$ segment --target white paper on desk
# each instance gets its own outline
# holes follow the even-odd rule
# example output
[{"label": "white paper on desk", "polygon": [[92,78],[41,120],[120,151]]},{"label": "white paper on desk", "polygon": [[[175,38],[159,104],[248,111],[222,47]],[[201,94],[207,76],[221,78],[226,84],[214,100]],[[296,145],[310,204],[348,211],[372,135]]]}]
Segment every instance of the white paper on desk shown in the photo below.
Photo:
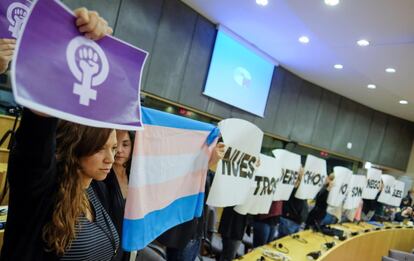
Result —
[{"label": "white paper on desk", "polygon": [[276,185],[276,190],[274,194],[273,201],[281,200],[285,200],[284,201],[288,200],[294,188],[294,186],[298,178],[301,165],[301,160],[300,155],[291,152],[286,150],[281,149],[277,149],[272,151],[274,155],[280,166],[281,176],[279,180]]},{"label": "white paper on desk", "polygon": [[396,180],[393,185],[393,187],[390,202],[389,200],[389,205],[397,207],[399,207],[401,203],[403,196],[404,189],[405,187],[405,183],[401,181],[397,180]]},{"label": "white paper on desk", "polygon": [[266,214],[269,212],[273,199],[273,194],[275,193],[276,185],[277,180],[281,177],[280,165],[278,161],[273,157],[262,154],[260,156],[260,165],[257,169],[255,176],[255,181],[250,188],[249,196],[244,204],[236,206],[234,209],[238,213],[243,215],[248,214]]},{"label": "white paper on desk", "polygon": [[325,182],[326,176],[327,178],[326,161],[323,159],[321,159],[312,155],[308,155],[306,161],[304,169],[304,174],[302,178],[299,186],[296,192],[295,197],[301,199],[313,199],[321,189]]},{"label": "white paper on desk", "polygon": [[390,204],[391,199],[392,197],[393,187],[395,180],[396,179],[392,176],[387,174],[383,174],[382,177],[383,185],[383,189],[380,194],[378,198],[378,202],[386,204]]},{"label": "white paper on desk", "polygon": [[254,176],[257,162],[260,151],[263,138],[263,132],[255,125],[242,119],[227,119],[222,121],[218,124],[226,149],[225,157],[218,162],[216,173],[212,184],[207,202],[208,205],[216,207],[223,207],[239,205],[244,203],[249,195],[250,188],[254,183]]},{"label": "white paper on desk", "polygon": [[359,205],[362,199],[362,196],[363,190],[366,186],[366,181],[367,183],[366,177],[363,175],[359,175],[353,174],[350,181],[348,190],[346,198],[344,204],[343,208],[349,210],[358,208]]},{"label": "white paper on desk", "polygon": [[367,183],[363,191],[362,199],[367,199],[371,199],[369,200],[375,199],[380,189],[381,185],[381,179],[382,171],[374,168],[371,168],[367,170]]},{"label": "white paper on desk", "polygon": [[327,202],[330,206],[337,207],[341,206],[345,198],[346,194],[348,190],[349,183],[352,175],[352,171],[344,167],[339,166],[335,166],[337,167],[334,167],[334,175],[335,175],[332,188],[331,189],[328,196]]}]

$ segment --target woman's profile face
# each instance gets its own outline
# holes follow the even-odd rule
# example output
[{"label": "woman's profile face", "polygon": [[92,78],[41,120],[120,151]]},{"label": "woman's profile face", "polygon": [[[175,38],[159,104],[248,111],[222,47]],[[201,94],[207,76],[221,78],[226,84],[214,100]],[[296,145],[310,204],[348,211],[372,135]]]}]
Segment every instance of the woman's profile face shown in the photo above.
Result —
[{"label": "woman's profile face", "polygon": [[80,158],[80,163],[81,167],[80,174],[87,178],[92,178],[92,179],[100,181],[105,179],[107,175],[110,171],[115,160],[114,160],[117,147],[117,142],[115,130],[109,135],[108,139],[101,149],[100,149],[95,153],[90,156],[87,156]]},{"label": "woman's profile face", "polygon": [[118,131],[117,129],[116,134],[117,142],[118,146],[117,148],[117,152],[115,156],[115,164],[119,165],[123,165],[128,162],[131,156],[132,148],[132,144],[128,131]]}]

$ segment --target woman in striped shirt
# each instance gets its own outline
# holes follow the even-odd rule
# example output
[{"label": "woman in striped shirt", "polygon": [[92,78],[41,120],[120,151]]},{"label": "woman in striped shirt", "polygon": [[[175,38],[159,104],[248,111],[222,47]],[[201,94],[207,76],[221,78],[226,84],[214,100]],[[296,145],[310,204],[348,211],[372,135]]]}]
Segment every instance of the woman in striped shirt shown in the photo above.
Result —
[{"label": "woman in striped shirt", "polygon": [[[111,260],[119,248],[119,236],[110,218],[95,195],[90,185],[92,180],[101,180],[105,179],[113,164],[117,143],[115,131],[110,129],[99,129],[62,121],[58,124],[58,119],[24,109],[20,125],[15,137],[15,142],[10,154],[8,166],[8,178],[10,186],[9,209],[4,238],[4,243],[0,260]],[[77,28],[87,37],[94,40],[101,38],[112,31],[98,14],[82,8],[75,11]]]}]

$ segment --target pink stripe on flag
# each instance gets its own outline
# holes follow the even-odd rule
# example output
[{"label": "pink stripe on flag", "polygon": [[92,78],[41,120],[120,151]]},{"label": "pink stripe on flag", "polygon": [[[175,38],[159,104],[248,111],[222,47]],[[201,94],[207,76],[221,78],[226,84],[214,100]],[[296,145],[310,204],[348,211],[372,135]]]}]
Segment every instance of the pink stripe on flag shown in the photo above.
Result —
[{"label": "pink stripe on flag", "polygon": [[206,145],[206,138],[209,134],[205,131],[199,131],[156,126],[150,125],[145,125],[144,131],[139,131],[135,140],[135,144],[134,155],[144,155],[148,156],[159,155],[164,155],[187,154],[197,153],[201,150],[203,150]]},{"label": "pink stripe on flag", "polygon": [[207,173],[207,169],[203,169],[198,171],[197,171],[166,182],[148,185],[139,188],[129,187],[128,192],[125,210],[125,218],[130,219],[140,219],[150,212],[164,208],[170,204],[175,200],[184,197],[204,192],[205,188],[205,182]]}]

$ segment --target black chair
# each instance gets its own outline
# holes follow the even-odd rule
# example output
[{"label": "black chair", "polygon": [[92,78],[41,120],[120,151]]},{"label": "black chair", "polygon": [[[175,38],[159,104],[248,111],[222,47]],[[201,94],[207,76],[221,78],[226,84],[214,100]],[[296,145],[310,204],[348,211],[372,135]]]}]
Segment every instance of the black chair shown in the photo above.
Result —
[{"label": "black chair", "polygon": [[384,256],[382,257],[382,261],[397,261],[399,260],[390,257]]},{"label": "black chair", "polygon": [[395,250],[391,249],[390,251],[389,249],[389,254],[388,256],[395,259],[399,261],[414,261],[414,254],[398,250]]}]

